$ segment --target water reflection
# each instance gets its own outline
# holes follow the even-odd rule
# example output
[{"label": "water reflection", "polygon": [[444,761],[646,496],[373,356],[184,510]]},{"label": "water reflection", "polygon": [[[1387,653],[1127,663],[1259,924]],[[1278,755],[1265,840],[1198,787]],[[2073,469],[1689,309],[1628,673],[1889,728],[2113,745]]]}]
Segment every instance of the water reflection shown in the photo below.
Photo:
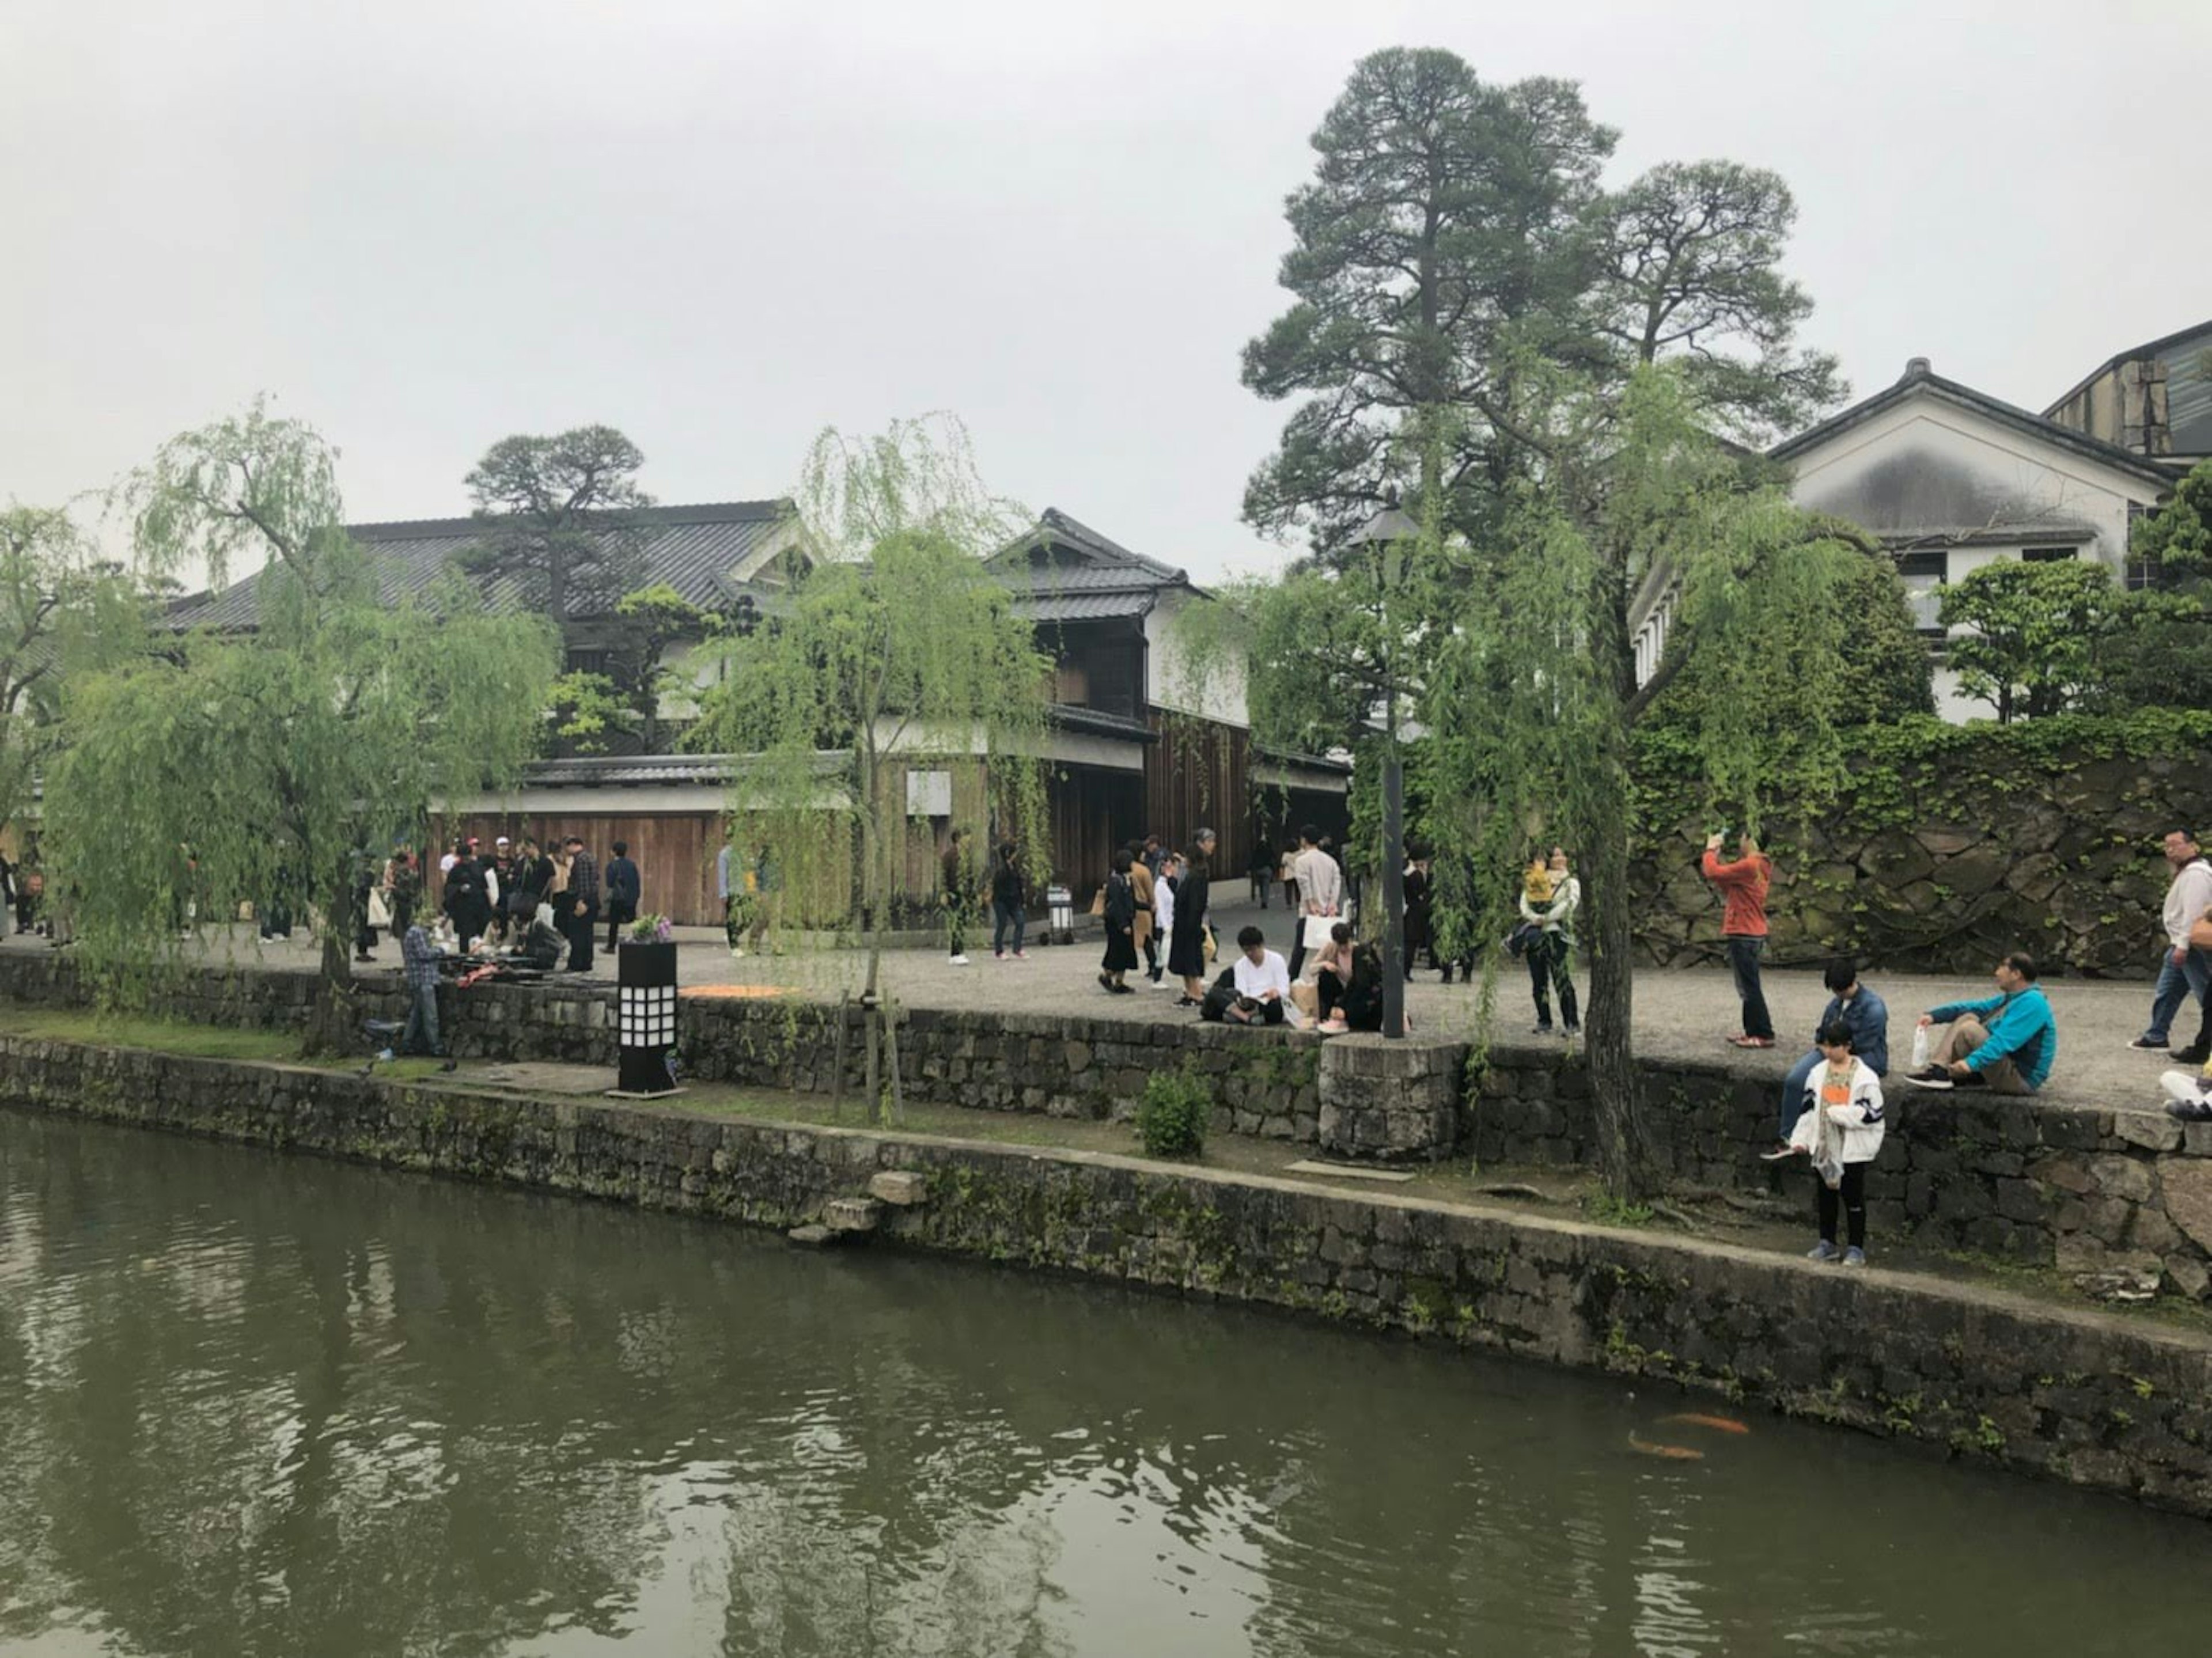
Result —
[{"label": "water reflection", "polygon": [[[1248,1315],[893,1258],[810,1256],[730,1229],[0,1113],[0,1653],[525,1653],[1311,1655],[1917,1652],[2170,1650],[2212,1610],[2192,1561],[2201,1529],[1765,1424],[1698,1463],[1656,1464],[1626,1454],[1626,1435],[1666,1410],[1603,1385]],[[2137,1585],[2124,1637],[2100,1607]]]}]

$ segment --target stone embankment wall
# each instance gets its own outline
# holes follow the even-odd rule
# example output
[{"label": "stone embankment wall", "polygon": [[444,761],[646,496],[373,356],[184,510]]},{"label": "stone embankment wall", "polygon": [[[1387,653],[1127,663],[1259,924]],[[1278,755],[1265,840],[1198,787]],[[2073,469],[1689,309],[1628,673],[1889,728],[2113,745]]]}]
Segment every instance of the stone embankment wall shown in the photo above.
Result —
[{"label": "stone embankment wall", "polygon": [[[1204,1078],[1215,1094],[1214,1130],[1318,1145],[1333,1155],[1390,1161],[1472,1156],[1486,1166],[1594,1164],[1588,1072],[1557,1047],[1493,1046],[1470,1087],[1468,1047],[1436,1040],[1321,1039],[1288,1030],[909,1009],[899,1036],[905,1097],[917,1102],[1104,1121],[1132,1117],[1154,1071],[1185,1069]],[[2161,1113],[1898,1090],[1886,1146],[1869,1182],[1869,1218],[1875,1236],[2076,1272],[2121,1267],[2159,1274],[2170,1292],[2212,1300],[2212,1126],[2182,1127]],[[1793,1164],[1778,1171],[1757,1159],[1773,1141],[1776,1079],[1746,1070],[1680,1062],[1646,1068],[1653,1145],[1663,1168],[1685,1184],[1802,1196],[1808,1176]],[[830,1090],[838,1010],[813,1003],[685,999],[681,1060],[688,1078],[817,1093]],[[447,992],[447,1028],[457,1050],[468,1058],[613,1065],[614,991],[608,986],[557,982]],[[315,990],[313,975],[247,969],[160,992],[154,1011],[203,1023],[281,1028],[303,1023]],[[0,996],[32,1004],[78,1005],[83,994],[70,963],[48,956],[0,958]],[[861,1087],[858,1011],[848,1009],[847,1087]],[[366,993],[364,1011],[397,1015],[397,990]]]},{"label": "stone embankment wall", "polygon": [[[1890,1090],[1890,1130],[1869,1180],[1869,1221],[1872,1236],[2078,1272],[2124,1268],[2161,1274],[2166,1289],[2195,1299],[2212,1298],[2212,1125],[2184,1126],[2157,1109],[2109,1108],[1899,1088]],[[1757,1159],[1775,1141],[1778,1080],[1719,1066],[1676,1063],[1646,1072],[1654,1151],[1676,1181],[1696,1186],[1806,1192],[1809,1175],[1794,1163],[1778,1169]],[[1556,1055],[1496,1049],[1468,1106],[1468,1146],[1484,1164],[1586,1166],[1594,1160],[1589,1074]]]},{"label": "stone embankment wall", "polygon": [[[2027,728],[2005,733],[1945,728],[1920,760],[1856,771],[1834,807],[1808,825],[1778,820],[1768,829],[1777,874],[1770,898],[1770,964],[1817,961],[1844,952],[1894,970],[1980,974],[2006,950],[2028,949],[2053,971],[2145,979],[2156,973],[2160,905],[2168,874],[2157,849],[2167,829],[2212,823],[2212,768],[2203,752],[2160,751],[2143,740],[2107,739],[2118,751],[2099,755],[2038,745]],[[1720,960],[1720,901],[1698,868],[1708,823],[1688,810],[1666,830],[1645,835],[1632,871],[1639,951],[1658,964]]]},{"label": "stone embankment wall", "polygon": [[[1234,1029],[1215,1024],[902,1009],[900,1069],[907,1099],[923,1102],[1102,1121],[1132,1117],[1153,1072],[1184,1068],[1206,1078],[1216,1095],[1218,1131],[1311,1142],[1322,1109],[1321,1038],[1282,1029]],[[837,1052],[837,1007],[806,1001],[685,997],[681,1003],[679,1058],[686,1078],[830,1093]],[[441,1032],[463,1059],[615,1065],[616,991],[610,984],[556,979],[536,983],[491,983],[441,991]],[[305,1029],[318,992],[317,976],[304,970],[246,969],[195,975],[152,988],[145,1002],[149,1015],[195,1023],[257,1029]],[[0,999],[32,1005],[81,1007],[91,999],[72,963],[53,955],[0,957]],[[405,1001],[393,981],[381,975],[360,981],[362,1017],[404,1017]],[[860,1010],[844,1009],[846,1086],[863,1085]]]},{"label": "stone embankment wall", "polygon": [[921,1202],[883,1211],[874,1236],[893,1245],[1276,1307],[1516,1356],[1678,1382],[1729,1400],[1915,1442],[2206,1516],[2212,1510],[2212,1338],[1923,1278],[1817,1268],[1794,1259],[1606,1228],[1087,1154],[726,1121],[651,1107],[502,1096],[294,1067],[210,1061],[16,1037],[0,1039],[0,1102],[779,1227],[813,1222],[890,1169],[921,1175]]}]

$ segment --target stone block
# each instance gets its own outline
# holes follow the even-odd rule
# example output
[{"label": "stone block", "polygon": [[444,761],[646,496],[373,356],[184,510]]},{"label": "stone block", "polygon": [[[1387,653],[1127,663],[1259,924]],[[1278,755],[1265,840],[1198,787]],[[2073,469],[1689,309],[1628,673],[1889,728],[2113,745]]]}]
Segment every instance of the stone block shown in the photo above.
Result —
[{"label": "stone block", "polygon": [[884,1204],[902,1207],[921,1204],[927,1199],[927,1184],[926,1175],[917,1172],[903,1170],[881,1170],[871,1178],[868,1187],[870,1196]]},{"label": "stone block", "polygon": [[2118,1140],[2154,1151],[2170,1151],[2179,1148],[2184,1142],[2183,1124],[2161,1111],[2154,1113],[2132,1110],[2116,1110],[2113,1114],[2113,1133]]},{"label": "stone block", "polygon": [[2169,1160],[2160,1169],[2160,1185],[2163,1206],[2168,1218],[2199,1248],[2212,1251],[2212,1163],[2191,1160]]},{"label": "stone block", "polygon": [[2150,1198],[2153,1184],[2149,1163],[2137,1157],[2114,1155],[2095,1157],[2089,1161],[2089,1171],[2101,1196],[2121,1198],[2137,1204]]}]

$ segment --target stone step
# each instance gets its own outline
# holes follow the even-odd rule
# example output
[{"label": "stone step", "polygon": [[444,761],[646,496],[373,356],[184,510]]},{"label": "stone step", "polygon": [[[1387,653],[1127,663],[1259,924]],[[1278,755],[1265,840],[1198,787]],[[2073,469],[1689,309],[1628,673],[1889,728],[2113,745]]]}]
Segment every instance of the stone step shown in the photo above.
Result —
[{"label": "stone step", "polygon": [[791,1229],[787,1235],[789,1241],[803,1245],[816,1247],[824,1246],[833,1242],[836,1236],[828,1227],[819,1224],[805,1224]]},{"label": "stone step", "polygon": [[867,1188],[872,1197],[885,1204],[902,1207],[921,1204],[927,1200],[927,1180],[922,1174],[908,1171],[884,1170],[873,1175]]},{"label": "stone step", "polygon": [[823,1224],[833,1235],[864,1234],[875,1230],[884,1206],[875,1199],[866,1196],[831,1199],[824,1206]]}]

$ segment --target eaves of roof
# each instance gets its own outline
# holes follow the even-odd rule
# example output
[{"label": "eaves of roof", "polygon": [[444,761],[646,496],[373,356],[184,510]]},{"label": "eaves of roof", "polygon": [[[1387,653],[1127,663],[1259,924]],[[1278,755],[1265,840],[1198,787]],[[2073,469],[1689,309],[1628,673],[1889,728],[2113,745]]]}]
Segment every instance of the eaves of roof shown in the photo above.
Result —
[{"label": "eaves of roof", "polygon": [[1890,386],[1767,450],[1768,459],[1784,462],[1882,413],[1917,394],[1928,393],[2027,435],[2117,470],[2166,485],[2173,480],[2171,470],[2123,447],[2088,435],[1935,374],[1917,358],[1901,378]]},{"label": "eaves of roof", "polygon": [[1158,743],[1159,735],[1141,720],[1076,705],[1053,703],[1048,712],[1048,718],[1056,728],[1093,735],[1120,738],[1143,744]]}]

